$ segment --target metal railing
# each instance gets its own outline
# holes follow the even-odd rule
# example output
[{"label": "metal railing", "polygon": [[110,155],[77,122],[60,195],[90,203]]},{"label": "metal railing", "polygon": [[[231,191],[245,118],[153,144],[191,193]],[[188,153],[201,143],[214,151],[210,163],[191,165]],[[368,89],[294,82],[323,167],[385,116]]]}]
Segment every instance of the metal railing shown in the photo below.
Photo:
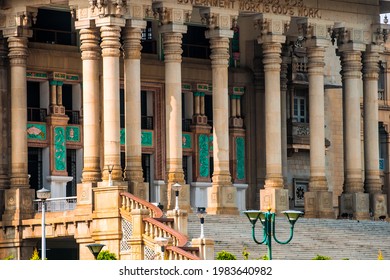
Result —
[{"label": "metal railing", "polygon": [[65,110],[65,113],[69,118],[68,124],[80,124],[80,111],[70,110]]},{"label": "metal railing", "polygon": [[33,36],[30,41],[52,44],[73,45],[75,46],[77,43],[77,33],[75,32],[46,29],[38,28],[33,28]]},{"label": "metal railing", "polygon": [[43,108],[39,108],[29,107],[27,109],[27,120],[30,121],[41,122],[45,122],[46,120],[47,114],[47,110]]},{"label": "metal railing", "polygon": [[[52,198],[46,200],[46,212],[58,212],[74,210],[76,207],[77,201],[77,197],[75,196],[71,196],[73,197]],[[42,206],[42,201],[39,199],[33,200],[34,204],[34,211],[38,213],[41,212]]]}]

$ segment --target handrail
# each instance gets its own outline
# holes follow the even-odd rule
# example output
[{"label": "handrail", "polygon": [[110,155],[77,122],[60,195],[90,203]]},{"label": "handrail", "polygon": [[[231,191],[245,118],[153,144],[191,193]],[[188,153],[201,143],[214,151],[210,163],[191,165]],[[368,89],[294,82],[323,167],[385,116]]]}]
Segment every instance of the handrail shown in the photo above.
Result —
[{"label": "handrail", "polygon": [[[177,259],[182,260],[186,259],[191,260],[196,260],[201,259],[196,255],[191,253],[191,250],[185,250],[185,245],[187,244],[188,240],[186,236],[166,224],[172,219],[163,218],[163,211],[153,204],[135,196],[132,194],[127,192],[119,193],[122,197],[122,205],[121,209],[122,217],[127,220],[131,217],[131,211],[137,209],[145,209],[149,210],[149,216],[143,218],[143,223],[144,223],[142,236],[150,242],[154,243],[156,237],[166,237],[171,239],[170,246],[167,247],[169,259]],[[196,246],[193,251],[197,251]]]},{"label": "handrail", "polygon": [[163,211],[155,205],[132,194],[127,192],[120,193],[121,197],[122,195],[122,209],[130,212],[132,208],[133,209],[146,209],[150,210],[150,217],[157,218],[161,218],[163,215]]},{"label": "handrail", "polygon": [[[197,260],[201,260],[201,258],[179,247],[171,246],[167,246],[166,249],[169,255],[177,256],[175,257],[169,257],[169,259],[176,260]],[[181,257],[178,257],[179,256]]]},{"label": "handrail", "polygon": [[184,235],[164,224],[160,222],[153,218],[145,218],[143,219],[147,224],[146,228],[145,226],[145,231],[149,236],[148,232],[151,233],[153,239],[155,237],[160,237],[158,236],[154,236],[155,232],[153,230],[150,226],[150,224],[157,227],[163,232],[167,235],[172,238],[172,242],[174,246],[182,247],[182,246],[186,245],[187,241],[187,239]]}]

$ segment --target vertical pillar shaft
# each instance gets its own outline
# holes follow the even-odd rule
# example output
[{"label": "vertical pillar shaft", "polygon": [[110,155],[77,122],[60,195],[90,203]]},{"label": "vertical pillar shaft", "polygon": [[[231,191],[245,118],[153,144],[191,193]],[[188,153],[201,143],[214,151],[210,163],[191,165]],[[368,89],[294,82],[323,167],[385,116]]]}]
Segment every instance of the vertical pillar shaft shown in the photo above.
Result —
[{"label": "vertical pillar shaft", "polygon": [[114,181],[122,181],[122,172],[120,162],[120,98],[119,63],[120,49],[121,45],[119,40],[121,28],[115,25],[101,26],[101,36],[102,40],[101,44],[103,61],[103,114],[104,136],[104,161],[103,180],[108,181],[108,166],[113,164],[112,179]]},{"label": "vertical pillar shaft", "polygon": [[345,182],[344,184],[346,193],[363,193],[362,172],[361,145],[360,108],[361,78],[361,71],[362,67],[361,62],[361,51],[351,51],[343,51],[341,60],[342,66],[342,72],[344,87],[343,95],[344,105],[344,135],[345,139],[344,150],[344,178]]},{"label": "vertical pillar shaft", "polygon": [[283,188],[282,163],[281,140],[281,101],[280,86],[281,56],[281,43],[263,43],[263,59],[265,83],[265,106],[266,150],[266,173],[265,188]]},{"label": "vertical pillar shaft", "polygon": [[364,91],[364,100],[363,104],[364,108],[364,152],[365,174],[365,188],[367,192],[371,194],[382,193],[381,188],[379,165],[379,142],[378,119],[378,89],[379,67],[379,53],[375,52],[366,52],[363,59],[364,67],[363,71]]},{"label": "vertical pillar shaft", "polygon": [[223,36],[214,30],[210,30],[205,34],[210,40],[212,72],[213,106],[213,148],[214,172],[212,175],[212,187],[208,194],[209,199],[208,203],[209,207],[207,211],[213,214],[237,214],[237,192],[235,188],[232,184],[232,178],[230,173],[229,164],[229,107],[228,84],[229,37]]},{"label": "vertical pillar shaft", "polygon": [[325,48],[321,47],[307,47],[308,59],[309,92],[309,104],[310,126],[310,172],[309,191],[326,191],[328,190],[325,172],[325,121],[324,98],[324,67],[325,65],[324,60]]},{"label": "vertical pillar shaft", "polygon": [[101,180],[100,161],[100,141],[99,137],[100,133],[100,118],[99,116],[100,106],[99,62],[100,58],[99,34],[97,29],[82,29],[80,32],[81,48],[83,68],[83,107],[84,117],[83,121],[84,155],[84,163],[82,175],[82,180],[84,183],[89,182],[95,183]]},{"label": "vertical pillar shaft", "polygon": [[147,196],[146,191],[142,189],[143,183],[142,159],[141,132],[141,70],[140,66],[141,60],[141,28],[125,27],[123,37],[124,43],[123,47],[124,51],[124,66],[125,88],[125,119],[126,141],[126,176],[130,185],[131,192],[140,197],[146,200]]},{"label": "vertical pillar shaft", "polygon": [[10,91],[11,93],[11,141],[12,145],[11,150],[11,188],[29,188],[28,175],[28,162],[27,139],[26,129],[27,127],[27,117],[26,113],[27,109],[27,90],[26,71],[27,45],[28,39],[25,37],[10,37],[8,40],[10,65],[11,85]]},{"label": "vertical pillar shaft", "polygon": [[166,104],[166,123],[167,127],[166,136],[167,150],[167,161],[168,183],[176,183],[174,182],[184,183],[184,176],[182,166],[182,111],[181,107],[182,103],[181,74],[181,59],[182,50],[181,46],[182,40],[182,34],[177,32],[167,32],[163,34],[164,53],[165,65],[165,78],[166,92],[165,98]]}]

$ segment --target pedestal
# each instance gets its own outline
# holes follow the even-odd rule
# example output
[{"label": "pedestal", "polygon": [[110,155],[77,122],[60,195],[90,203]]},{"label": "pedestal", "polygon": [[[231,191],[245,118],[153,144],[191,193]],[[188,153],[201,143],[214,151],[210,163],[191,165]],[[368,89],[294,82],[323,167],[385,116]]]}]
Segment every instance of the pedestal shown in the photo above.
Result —
[{"label": "pedestal", "polygon": [[17,224],[19,220],[28,219],[32,218],[34,214],[33,203],[35,196],[35,190],[33,189],[11,188],[13,189],[5,189],[5,210],[2,218],[3,222],[8,222],[15,221]]},{"label": "pedestal", "polygon": [[195,238],[197,239],[192,239],[192,246],[197,247],[199,248],[200,256],[201,259],[204,260],[215,260],[215,253],[214,246],[214,242],[212,239],[206,238]]},{"label": "pedestal", "polygon": [[97,185],[96,183],[88,182],[86,183],[81,183],[77,184],[77,202],[75,211],[76,215],[89,215],[92,213],[93,209],[93,196],[92,191]]},{"label": "pedestal", "polygon": [[266,188],[268,189],[264,189],[260,190],[260,209],[265,212],[269,210],[268,209],[270,206],[272,212],[276,212],[278,216],[282,210],[283,211],[288,210],[288,190],[286,189]]},{"label": "pedestal", "polygon": [[305,192],[304,198],[305,200],[305,218],[327,218],[331,219],[335,218],[335,215],[333,207],[333,197],[332,192],[315,191],[309,192]]},{"label": "pedestal", "polygon": [[379,219],[379,217],[383,217],[387,218],[387,195],[385,194],[373,194],[371,195],[370,196],[370,205],[371,205],[374,219]]},{"label": "pedestal", "polygon": [[208,203],[208,188],[210,188],[212,184],[210,183],[212,182],[192,182],[191,185],[190,193],[191,193],[190,197],[191,201],[190,202],[192,206],[196,208],[199,207],[207,207]]},{"label": "pedestal", "polygon": [[237,207],[239,212],[247,210],[246,205],[246,189],[248,188],[248,184],[233,184],[237,191]]},{"label": "pedestal", "polygon": [[342,194],[340,197],[340,215],[342,216],[346,214],[351,216],[356,219],[369,219],[369,194],[365,193],[345,193],[347,194]]},{"label": "pedestal", "polygon": [[173,210],[167,211],[167,218],[173,218],[174,220],[174,230],[175,230],[186,236],[188,236],[188,213],[186,210],[182,210],[180,209],[178,210]]},{"label": "pedestal", "polygon": [[208,207],[205,211],[209,214],[220,214],[237,215],[239,214],[236,203],[237,203],[237,195],[236,188],[232,185],[221,185],[213,184],[211,188],[208,189]]},{"label": "pedestal", "polygon": [[46,179],[49,183],[48,187],[51,191],[51,198],[61,198],[66,197],[66,186],[69,181],[73,180],[73,177],[69,176],[47,176]]}]

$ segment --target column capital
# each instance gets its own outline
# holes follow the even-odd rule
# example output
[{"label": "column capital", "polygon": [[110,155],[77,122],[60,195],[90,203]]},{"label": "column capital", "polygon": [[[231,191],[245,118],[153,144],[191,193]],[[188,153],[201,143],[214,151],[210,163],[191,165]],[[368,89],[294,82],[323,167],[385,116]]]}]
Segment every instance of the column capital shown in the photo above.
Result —
[{"label": "column capital", "polygon": [[285,35],[289,27],[290,22],[291,18],[287,16],[277,16],[265,14],[261,14],[256,16],[254,20],[254,24],[255,28],[260,30],[260,34],[257,39],[259,44],[272,43],[281,43],[279,44],[285,43],[286,39]]},{"label": "column capital", "polygon": [[170,32],[166,33],[163,33],[164,56],[164,61],[167,62],[178,62],[180,63],[182,59],[182,33],[176,32]]},{"label": "column capital", "polygon": [[372,42],[370,38],[371,34],[370,31],[365,30],[360,27],[334,27],[332,34],[332,40],[337,39],[338,51],[340,53],[346,51],[358,51],[362,52],[366,50],[366,45]]},{"label": "column capital", "polygon": [[141,53],[142,47],[141,42],[142,30],[139,28],[129,27],[131,26],[126,26],[123,30],[122,34],[123,42],[123,54],[125,59],[141,59]]},{"label": "column capital", "polygon": [[81,44],[80,48],[81,52],[81,58],[84,60],[96,60],[100,59],[101,53],[100,55],[99,36],[99,31],[95,28],[93,28],[88,29],[81,29],[80,32],[80,38]]},{"label": "column capital", "polygon": [[211,55],[210,55],[212,67],[217,66],[221,66],[228,67],[229,53],[229,38],[225,37],[210,37],[210,41]]},{"label": "column capital", "polygon": [[298,29],[301,37],[304,38],[304,46],[308,48],[312,47],[316,48],[317,47],[328,47],[330,43],[331,35],[332,28],[334,23],[330,21],[321,20],[317,19],[312,19],[307,18],[298,20]]},{"label": "column capital", "polygon": [[9,54],[8,55],[10,62],[11,65],[21,65],[25,66],[28,54],[28,50],[27,45],[28,41],[27,37],[9,37],[7,41],[8,41]]},{"label": "column capital", "polygon": [[380,49],[380,46],[373,45],[368,45],[367,47],[367,51],[364,53],[363,58],[363,78],[366,80],[378,80],[380,71],[379,64],[380,57],[379,53]]},{"label": "column capital", "polygon": [[32,32],[31,28],[32,24],[36,22],[36,20],[38,9],[33,7],[26,6],[15,9],[12,9],[5,14],[0,15],[0,17],[2,32],[3,37],[7,38],[10,37],[21,37],[23,36],[28,37],[32,37]]},{"label": "column capital", "polygon": [[227,30],[231,31],[232,28],[236,26],[237,22],[238,15],[238,11],[230,10],[223,9],[215,7],[208,7],[206,8],[202,8],[199,10],[201,18],[203,23],[205,23],[210,30]]},{"label": "column capital", "polygon": [[155,18],[159,20],[160,25],[175,24],[182,25],[190,21],[192,12],[192,5],[190,4],[184,5],[186,4],[180,5],[180,9],[175,3],[171,2],[165,3],[167,2],[159,1],[161,2],[156,2],[152,4],[152,8],[154,13]]},{"label": "column capital", "polygon": [[101,37],[102,41],[100,45],[102,49],[102,56],[105,57],[119,57],[120,55],[120,46],[121,48],[120,40],[120,36],[121,28],[118,26],[102,26],[100,30],[101,30]]}]

